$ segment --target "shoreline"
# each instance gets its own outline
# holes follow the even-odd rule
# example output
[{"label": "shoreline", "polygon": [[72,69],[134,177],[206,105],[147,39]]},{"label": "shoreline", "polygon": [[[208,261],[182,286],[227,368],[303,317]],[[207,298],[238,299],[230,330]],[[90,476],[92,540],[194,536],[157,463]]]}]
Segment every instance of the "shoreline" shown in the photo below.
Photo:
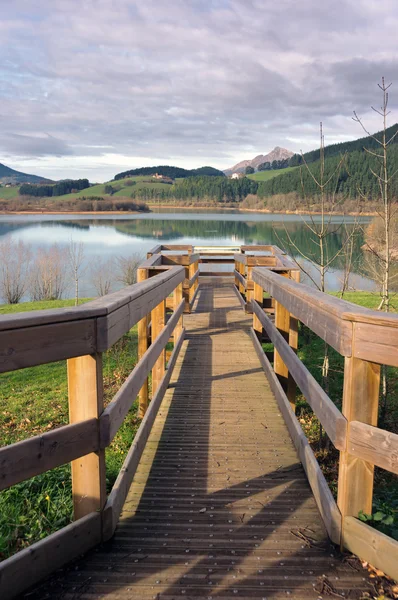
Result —
[{"label": "shoreline", "polygon": [[[219,207],[197,206],[185,206],[181,205],[177,206],[161,205],[148,205],[151,209],[149,212],[137,211],[67,211],[63,210],[59,211],[44,211],[46,210],[36,211],[32,210],[28,211],[0,211],[0,216],[15,215],[92,215],[96,216],[101,215],[105,215],[109,216],[116,215],[144,215],[159,212],[153,209],[182,210],[194,211],[201,210],[223,212],[229,212],[231,211],[241,213],[249,212],[265,214],[296,215],[322,215],[321,211],[288,210],[280,211],[265,209],[259,209],[235,207]],[[344,216],[373,217],[379,213],[370,211],[364,212],[352,212],[334,211],[333,216]]]}]

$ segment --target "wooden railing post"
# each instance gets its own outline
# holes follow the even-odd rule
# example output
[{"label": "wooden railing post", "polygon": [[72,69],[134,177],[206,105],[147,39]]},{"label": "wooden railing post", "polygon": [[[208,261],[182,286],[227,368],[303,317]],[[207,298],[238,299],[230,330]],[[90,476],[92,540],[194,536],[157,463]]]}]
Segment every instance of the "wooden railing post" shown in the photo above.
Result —
[{"label": "wooden railing post", "polygon": [[[357,421],[376,426],[377,422],[380,381],[380,365],[352,357],[345,358],[343,399],[342,412],[348,421]],[[372,513],[372,507],[374,471],[374,465],[351,455],[346,451],[340,453],[338,488],[338,505],[342,515],[344,524],[344,517],[351,516],[357,517],[359,512]],[[344,531],[342,531],[342,544],[344,544]]]},{"label": "wooden railing post", "polygon": [[[258,302],[261,308],[263,308],[263,288],[258,284],[254,282],[253,299],[254,302]],[[256,334],[258,339],[261,344],[263,330],[262,325],[260,321],[253,311],[253,328]]]},{"label": "wooden railing post", "polygon": [[[140,360],[147,350],[148,348],[148,334],[149,316],[147,315],[138,322],[138,359]],[[149,396],[148,391],[148,378],[147,378],[139,393],[139,417],[143,418],[148,407],[148,400]],[[137,271],[137,282],[142,282],[148,278],[148,270],[140,268]]]},{"label": "wooden railing post", "polygon": [[[275,325],[279,331],[292,348],[296,351],[297,347],[298,338],[297,319],[291,316],[290,312],[280,303],[275,300]],[[294,380],[291,376],[279,353],[274,348],[274,370],[278,377],[287,395],[291,408],[295,413],[296,384]]]},{"label": "wooden railing post", "polygon": [[[195,292],[195,281],[193,284],[189,283],[189,301],[190,311],[191,309],[191,305]],[[189,280],[195,275],[197,263],[191,263],[189,266]]]},{"label": "wooden railing post", "polygon": [[248,265],[247,268],[246,290],[246,312],[251,313],[252,309],[251,304],[251,302],[254,297],[254,291],[251,287],[252,283],[252,269],[253,267]]},{"label": "wooden railing post", "polygon": [[[239,272],[244,278],[245,276],[245,268],[243,263],[239,263]],[[239,283],[239,290],[240,292],[244,297],[246,300],[246,291],[243,285],[244,284]]]},{"label": "wooden railing post", "polygon": [[[165,317],[166,313],[165,306],[165,300],[162,300],[151,312],[152,343],[152,344],[156,344],[156,340],[163,329],[165,325]],[[152,397],[154,396],[165,373],[165,363],[166,351],[163,349],[152,370]]]},{"label": "wooden railing post", "polygon": [[[183,293],[182,282],[175,288],[173,295],[173,299],[174,311],[177,309],[183,298]],[[174,343],[175,345],[180,336],[182,331],[183,325],[183,317],[181,316],[175,328],[174,333]]]},{"label": "wooden railing post", "polygon": [[[102,354],[87,355],[67,360],[68,384],[69,412],[70,423],[75,423],[100,416],[103,411],[103,392]],[[75,520],[97,511],[101,511],[105,505],[106,497],[105,450],[100,450],[77,459],[71,462],[72,476],[72,486],[74,513]]]},{"label": "wooden railing post", "polygon": [[[198,276],[195,281],[194,286],[194,293],[196,293],[196,291],[199,285],[199,276]],[[199,261],[196,261],[195,264],[195,273],[198,269],[199,271]]]}]

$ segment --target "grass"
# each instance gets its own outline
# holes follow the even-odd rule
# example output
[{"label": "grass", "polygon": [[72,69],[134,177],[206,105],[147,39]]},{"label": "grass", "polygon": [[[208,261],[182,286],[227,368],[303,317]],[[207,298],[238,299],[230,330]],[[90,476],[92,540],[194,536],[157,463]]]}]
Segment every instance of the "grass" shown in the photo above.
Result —
[{"label": "grass", "polygon": [[298,167],[288,167],[286,168],[277,170],[263,171],[257,172],[253,174],[246,176],[249,178],[259,182],[262,181],[267,181],[277,176],[288,173],[289,172],[296,169]]},{"label": "grass", "polygon": [[[67,377],[66,360],[25,369],[0,375],[1,388],[0,395],[0,437],[2,446],[14,443],[68,423]],[[72,521],[71,473],[68,464],[21,483],[0,493],[0,558],[4,558],[40,539]],[[105,404],[109,403],[137,361],[137,328],[135,327],[103,355],[103,372]],[[106,451],[107,489],[111,489],[140,423],[137,417],[137,406],[134,404],[111,445]],[[0,305],[0,313],[5,314],[45,308],[61,308],[74,305],[73,299],[49,302],[25,303],[18,305]]]},{"label": "grass", "polygon": [[8,188],[4,186],[0,186],[0,198],[9,199],[13,198],[18,196],[19,188],[20,187],[10,187]]}]

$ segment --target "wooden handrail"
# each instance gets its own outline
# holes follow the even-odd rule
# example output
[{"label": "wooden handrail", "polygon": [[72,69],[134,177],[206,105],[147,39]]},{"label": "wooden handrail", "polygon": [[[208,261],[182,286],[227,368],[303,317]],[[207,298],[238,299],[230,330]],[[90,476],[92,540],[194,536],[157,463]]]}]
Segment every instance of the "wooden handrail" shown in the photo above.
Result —
[{"label": "wooden handrail", "polygon": [[398,315],[387,315],[369,309],[360,307],[344,300],[335,298],[302,284],[283,278],[267,269],[257,267],[252,270],[252,278],[257,283],[296,317],[311,329],[320,337],[344,356],[353,356],[366,360],[398,367],[398,354],[395,350],[398,346]]},{"label": "wooden handrail", "polygon": [[[0,585],[2,593],[9,593],[11,581],[18,569],[24,571],[23,584],[14,586],[13,591],[23,590],[44,576],[112,534],[126,485],[138,460],[170,379],[184,336],[182,321],[185,304],[182,294],[183,283],[186,279],[186,267],[177,265],[163,266],[162,256],[153,256],[146,260],[142,269],[154,276],[117,292],[72,309],[34,312],[0,317],[0,341],[4,349],[0,358],[0,371],[7,371],[27,366],[32,366],[67,358],[70,424],[0,449],[0,490],[69,462],[72,466],[72,489],[74,505],[75,522],[0,563]],[[153,344],[148,345],[143,355],[108,407],[103,411],[102,352],[110,347],[134,325],[150,314],[164,314],[166,298],[174,292],[172,317],[166,323],[164,317],[152,325]],[[105,482],[105,447],[109,446],[150,372],[157,364],[160,377],[156,387],[153,376],[154,395],[150,410],[142,422],[113,492],[107,502]],[[174,335],[174,349],[166,371],[164,369],[165,347]],[[191,289],[197,289],[197,274],[192,274]],[[59,549],[65,543],[68,549]],[[32,568],[32,556],[36,557]],[[197,263],[190,264],[197,269]]]},{"label": "wooden handrail", "polygon": [[253,311],[260,321],[285,364],[291,374],[311,407],[323,425],[331,440],[337,449],[345,449],[346,442],[347,422],[345,418],[301,361],[277,329],[270,319],[259,306],[258,303],[253,301]]},{"label": "wooden handrail", "polygon": [[[252,339],[302,461],[320,511],[331,539],[337,542],[384,571],[394,578],[398,578],[398,543],[354,518],[361,512],[372,513],[374,465],[398,474],[398,435],[376,428],[377,421],[380,381],[380,364],[398,366],[398,315],[379,313],[327,295],[273,272],[273,268],[254,267],[251,274],[254,284]],[[342,412],[341,413],[297,357],[287,334],[291,325],[297,318],[345,357]],[[294,379],[334,445],[340,451],[338,495],[336,504],[296,418],[286,384],[290,376]],[[274,369],[260,346],[260,344],[263,328],[274,345]],[[270,295],[275,303],[275,325],[263,310],[264,290]],[[236,272],[236,278],[240,284],[240,274]],[[284,318],[278,317],[281,310]],[[288,275],[294,276],[293,269]]]},{"label": "wooden handrail", "polygon": [[16,315],[0,315],[0,372],[10,371],[107,350],[164,298],[168,296],[185,277],[184,268],[175,266],[142,283],[133,285],[78,307],[29,312]]},{"label": "wooden handrail", "polygon": [[99,450],[98,420],[94,418],[77,423],[64,426],[25,440],[0,448],[0,463],[1,467],[0,482],[0,491],[25,480],[72,461],[79,457]]}]

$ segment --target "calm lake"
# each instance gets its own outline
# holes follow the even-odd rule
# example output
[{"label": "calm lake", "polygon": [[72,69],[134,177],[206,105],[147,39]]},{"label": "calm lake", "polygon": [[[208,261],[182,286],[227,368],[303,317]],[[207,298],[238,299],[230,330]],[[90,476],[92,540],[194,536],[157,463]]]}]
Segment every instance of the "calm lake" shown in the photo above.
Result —
[{"label": "calm lake", "polygon": [[[157,243],[166,243],[204,245],[277,244],[301,261],[315,278],[316,274],[307,261],[303,260],[295,248],[285,243],[287,233],[294,245],[307,255],[316,253],[317,247],[313,236],[304,221],[311,222],[308,216],[255,213],[251,212],[185,211],[165,211],[139,215],[92,216],[88,215],[0,215],[0,240],[10,237],[27,243],[35,250],[40,247],[48,247],[55,243],[66,249],[71,240],[83,243],[87,268],[81,286],[81,296],[89,296],[94,294],[89,275],[89,267],[97,257],[105,259],[137,253],[145,257],[146,252]],[[362,250],[363,235],[360,231],[355,240],[354,257],[350,286],[354,289],[369,290],[376,289],[373,281],[365,275]],[[354,217],[333,217],[328,246],[328,255],[332,256],[342,247],[344,232],[354,227]],[[326,276],[329,290],[339,290],[342,278],[343,260],[340,256]],[[364,227],[372,219],[362,216],[360,223]],[[311,285],[310,281],[303,275],[302,281]],[[319,222],[320,217],[314,216],[314,220]],[[121,286],[115,283],[114,290]]]}]

